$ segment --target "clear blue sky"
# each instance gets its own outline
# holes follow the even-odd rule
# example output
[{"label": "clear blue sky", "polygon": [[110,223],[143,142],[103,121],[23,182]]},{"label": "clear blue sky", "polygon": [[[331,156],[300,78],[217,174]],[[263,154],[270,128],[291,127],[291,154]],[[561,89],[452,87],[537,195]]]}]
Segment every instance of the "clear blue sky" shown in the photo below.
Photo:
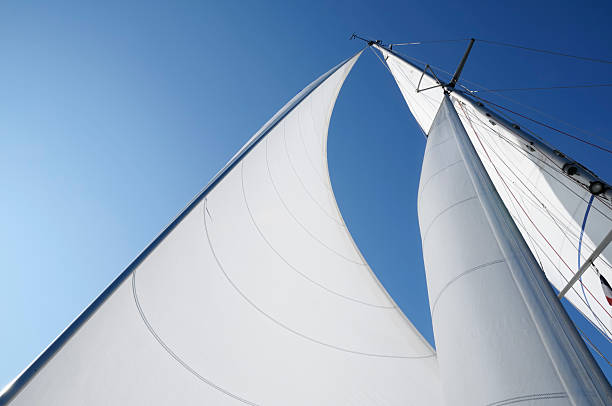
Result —
[{"label": "clear blue sky", "polygon": [[[270,116],[311,81],[363,45],[347,39],[353,31],[391,42],[476,37],[612,60],[611,2],[508,1],[371,2],[315,0],[304,2],[168,2],[146,1],[65,2],[7,1],[0,3],[0,273],[0,388],[31,362],[185,205]],[[341,92],[330,124],[329,165],[336,197],[353,236],[377,275],[411,320],[431,342],[432,335],[416,213],[416,191],[425,142],[389,73],[368,50],[356,65]],[[611,82],[612,66],[537,54],[477,43],[463,77],[496,88]],[[595,134],[611,140],[609,87],[506,94]],[[550,132],[538,133],[609,181],[612,177],[611,156]],[[451,43],[404,47],[401,51],[453,71],[466,44]],[[573,310],[570,315],[609,356],[612,347]],[[541,118],[538,114],[519,106],[520,111]],[[603,368],[610,380],[612,368]],[[509,101],[491,96],[507,106]]]}]

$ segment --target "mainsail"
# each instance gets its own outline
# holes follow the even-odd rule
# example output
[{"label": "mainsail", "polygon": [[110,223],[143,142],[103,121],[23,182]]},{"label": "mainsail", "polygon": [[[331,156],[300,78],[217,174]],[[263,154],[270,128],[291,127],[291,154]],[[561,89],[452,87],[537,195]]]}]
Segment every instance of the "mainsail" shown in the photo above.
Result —
[{"label": "mainsail", "polygon": [[429,405],[442,404],[436,354],[385,291],[354,244],[335,202],[327,168],[326,143],[329,122],[337,94],[360,52],[320,77],[292,100],[263,127],[193,201],[63,334],[0,395],[0,404],[23,405],[168,405],[300,405],[344,404]]},{"label": "mainsail", "polygon": [[[588,191],[592,181],[597,182],[597,177],[581,165],[541,142],[498,114],[459,92],[454,92],[451,100],[487,172],[527,243],[551,283],[559,290],[563,289],[612,228],[612,203],[610,191],[595,195]],[[376,48],[381,52],[420,128],[427,134],[443,98],[443,90],[435,78],[393,51],[376,44]],[[605,296],[600,276],[609,281],[612,277],[612,244],[598,256],[565,297],[608,339],[612,341],[612,309]]]}]

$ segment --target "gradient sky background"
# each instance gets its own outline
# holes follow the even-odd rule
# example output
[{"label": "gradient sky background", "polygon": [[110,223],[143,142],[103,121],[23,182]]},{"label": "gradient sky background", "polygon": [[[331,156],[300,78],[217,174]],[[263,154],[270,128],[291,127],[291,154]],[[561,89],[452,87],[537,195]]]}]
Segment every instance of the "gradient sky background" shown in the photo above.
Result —
[{"label": "gradient sky background", "polygon": [[[3,1],[0,6],[0,388],[15,377],[105,288],[277,109],[310,82],[363,45],[347,39],[353,31],[388,42],[476,37],[612,60],[612,2],[500,1],[383,2],[379,1],[235,2],[160,2],[152,1],[63,2]],[[365,52],[347,79],[332,116],[329,143],[329,164],[334,190],[346,222],[368,262],[399,305],[429,341],[433,340],[416,212],[416,193],[425,141],[390,74],[369,50]],[[462,76],[490,88],[611,83],[612,66],[477,43]],[[593,134],[589,135],[491,93],[491,99],[611,148],[609,88],[503,93]],[[612,156],[552,132],[523,124],[606,179],[612,181]],[[443,43],[397,48],[402,52],[454,72],[466,43]],[[608,356],[612,355],[612,346],[571,308],[571,317]],[[610,380],[612,368],[596,356]]]}]

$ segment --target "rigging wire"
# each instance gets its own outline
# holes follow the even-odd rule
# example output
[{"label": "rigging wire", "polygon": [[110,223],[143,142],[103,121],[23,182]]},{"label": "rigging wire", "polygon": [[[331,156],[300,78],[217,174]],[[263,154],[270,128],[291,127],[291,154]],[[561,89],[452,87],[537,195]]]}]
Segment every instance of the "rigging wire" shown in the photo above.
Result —
[{"label": "rigging wire", "polygon": [[529,117],[505,107],[499,105],[489,100],[480,97],[472,93],[472,96],[478,99],[502,109],[516,115],[533,122],[539,125],[559,133],[565,135],[578,141],[586,144],[606,152],[612,154],[612,150],[597,144],[591,142],[551,126],[547,124]]},{"label": "rigging wire", "polygon": [[[389,72],[390,73],[392,77],[394,77],[393,73],[387,64],[383,60],[377,52],[372,49],[372,47],[368,47],[372,52]],[[422,133],[426,140],[427,140],[427,135],[423,129],[422,129],[419,124],[418,126],[421,130]]]},{"label": "rigging wire", "polygon": [[544,90],[564,89],[587,88],[608,87],[612,87],[612,84],[607,83],[605,84],[591,84],[577,85],[561,86],[539,87],[514,88],[489,89],[476,90],[472,90],[471,93],[495,92],[516,91],[521,91]]},{"label": "rigging wire", "polygon": [[[464,82],[473,84],[483,89],[479,90],[479,92],[484,90],[489,91],[496,93],[500,97],[507,100],[512,103],[524,107],[537,113],[552,120],[557,122],[568,126],[584,134],[592,137],[600,139],[608,144],[612,145],[612,140],[606,138],[596,134],[574,125],[555,116],[533,107],[501,93],[500,91],[495,91],[475,82],[465,79],[463,79]],[[466,87],[461,84],[458,84],[463,88],[470,93],[474,91]]]},{"label": "rigging wire", "polygon": [[[418,59],[402,53],[397,51],[394,51],[398,54],[406,58],[417,62],[422,64],[426,64],[425,62]],[[605,150],[607,149],[596,144],[591,143],[578,137],[564,133],[571,137],[581,141],[582,142],[596,146]],[[525,130],[535,137],[546,143],[544,139],[537,134],[532,131],[528,131],[525,127]],[[429,66],[437,69],[449,75],[453,75],[451,73],[439,67],[430,64]],[[571,126],[587,134],[593,136],[604,139],[601,137],[599,137],[594,134],[591,134],[583,130],[568,123],[564,123]],[[597,200],[601,203],[610,208],[608,202],[598,197]],[[463,85],[459,82],[459,86],[463,88],[467,92],[472,93],[472,90]],[[500,114],[505,117],[505,114],[499,109],[492,106],[492,108]],[[480,87],[484,87],[477,83],[467,80],[463,81],[468,82]],[[477,95],[473,95],[473,97],[478,98],[484,101],[491,103],[489,101],[479,97]],[[503,95],[499,95],[499,96],[507,99],[512,101],[512,99]],[[552,116],[548,115],[551,119],[556,119],[557,121],[564,122]],[[556,168],[551,166],[557,173],[562,168]],[[539,112],[537,109],[524,105],[526,107]],[[557,131],[562,131],[550,126],[548,127],[552,128]],[[530,117],[524,116],[526,119],[532,120]],[[384,64],[386,68],[390,71],[389,67],[385,64]],[[494,103],[493,103],[491,104],[504,108]],[[510,122],[513,120],[507,118]],[[541,114],[546,115],[545,113],[541,112]],[[547,126],[546,124],[542,123],[542,125]],[[562,174],[566,177],[565,173]],[[516,102],[520,105],[521,103]],[[540,160],[537,156],[536,158]],[[507,109],[510,111],[512,110]],[[461,92],[464,93],[466,92]]]},{"label": "rigging wire", "polygon": [[[480,138],[469,115],[463,106],[464,105],[459,104],[460,109],[463,113],[473,131],[480,143],[486,155],[493,166],[504,186],[506,190],[514,199],[534,228],[544,239],[552,250],[563,263],[566,264],[554,248],[550,244],[547,239],[543,236],[538,228],[526,212],[522,205],[512,191],[505,179],[506,179],[491,159],[488,152],[483,143],[487,144],[491,149],[491,146],[484,140]],[[497,153],[494,148],[490,151],[497,156],[501,161],[519,181],[530,193],[541,206],[547,211],[549,216],[557,226],[568,241],[573,245],[572,239],[570,239],[560,226],[554,216],[550,213],[546,207],[535,194],[531,191],[508,165]],[[521,220],[518,225],[522,226],[523,231],[530,237],[530,239],[549,261],[553,267],[557,272],[567,283],[568,279],[537,242],[533,240],[533,238]],[[602,324],[603,330],[592,321],[592,320],[585,316],[586,319],[610,341],[607,335],[612,333],[606,326]],[[581,296],[573,285],[572,290],[583,303],[588,306],[588,304],[582,296]],[[595,301],[599,303],[596,297],[587,289],[588,293],[592,296]],[[501,135],[497,131],[493,130],[497,135]],[[516,192],[523,194],[518,188]],[[476,115],[474,118],[480,121]],[[568,266],[568,268],[571,273],[571,269]],[[597,320],[601,323],[598,317]],[[514,208],[514,202],[512,204]]]},{"label": "rigging wire", "polygon": [[[606,357],[589,338],[581,329],[576,326],[580,332],[582,336],[588,343],[598,355],[608,363],[608,365],[612,366],[612,364]],[[383,65],[392,73],[386,63],[385,64],[376,52],[374,52]],[[585,131],[568,123],[564,123],[571,126],[587,134],[592,135]],[[406,43],[404,44],[393,44],[396,45],[417,45],[421,43]],[[438,42],[447,42],[462,41],[460,40],[447,40],[443,41],[435,41]],[[498,134],[503,140],[510,144],[512,144],[509,140],[506,139],[499,134]],[[562,277],[567,280],[563,274],[556,266],[555,267]],[[407,58],[412,59],[417,61],[420,63],[425,63],[423,62],[418,60],[418,59],[410,57]],[[489,89],[486,90],[494,92],[497,91],[502,91],[502,89],[495,90]],[[450,72],[446,72],[445,70],[438,68],[436,69],[438,69],[450,75],[451,75]],[[551,168],[557,172],[559,172],[559,169],[551,166]],[[464,86],[461,86],[469,92],[472,93],[472,91],[468,89]],[[598,302],[597,300],[590,291],[588,293]],[[537,196],[533,195],[533,196],[539,203],[539,199]],[[578,294],[577,296],[584,302],[584,299]],[[589,142],[580,139],[576,137],[579,140],[587,143]],[[553,220],[558,227],[560,225],[556,222],[558,221]],[[517,202],[521,208],[523,208],[522,207],[521,203],[517,201]],[[525,151],[519,150],[519,152],[523,153]],[[608,85],[602,85],[605,86],[612,86],[612,84]],[[554,119],[556,119],[554,117],[550,116],[548,116]],[[504,183],[506,186],[507,189],[508,187],[508,185]],[[545,206],[543,206],[545,210],[547,210]],[[530,233],[526,233],[530,236],[531,237]],[[553,247],[553,250],[556,254],[556,252]],[[528,216],[526,217],[530,220],[531,220]],[[564,234],[563,230],[560,231]],[[532,108],[530,109],[534,110],[536,109]],[[523,182],[519,179],[520,182],[522,183]],[[512,193],[509,189],[508,191],[511,193]],[[503,97],[503,95],[499,95],[502,97]],[[562,122],[562,121],[557,119],[557,120]],[[512,145],[512,146],[516,148],[514,145]],[[524,89],[527,90],[531,90],[529,89]],[[477,97],[475,94],[474,97]],[[596,86],[592,86],[590,87],[594,87]],[[547,114],[541,113],[545,115]],[[602,147],[596,146],[600,148]],[[547,163],[545,162],[543,161],[543,163]],[[524,226],[523,224],[523,228],[525,228]],[[538,230],[536,226],[536,230]],[[500,108],[502,107],[500,106],[499,106]],[[526,118],[530,119],[527,117],[526,117]],[[541,201],[540,204],[542,204]],[[588,319],[587,319],[587,320],[591,321]],[[598,328],[597,328],[598,330],[600,329]],[[530,106],[525,106],[528,107]]]},{"label": "rigging wire", "polygon": [[[581,332],[583,336],[589,343],[598,354],[610,365],[612,365],[605,356],[590,340],[582,331]],[[573,136],[569,134],[565,134],[570,136],[588,144],[593,144],[581,139],[577,137]],[[548,126],[543,123],[541,123],[536,121],[538,124],[545,125],[545,126],[557,131],[561,131],[559,130],[558,130],[553,127]],[[410,57],[407,58],[411,59],[416,60],[420,63],[425,63],[423,62],[418,60],[418,59]],[[595,300],[595,301],[599,303],[597,299],[593,296],[593,295],[590,291],[588,292]],[[469,89],[468,90],[465,86],[461,86],[465,89],[470,93],[474,93]],[[450,75],[450,72],[447,72],[442,69],[438,68],[436,69],[438,69]],[[557,267],[558,272],[560,272],[561,276],[565,279],[566,279],[564,275],[563,275]],[[596,145],[592,145],[601,149],[603,148],[605,151],[605,148]],[[517,201],[517,202],[521,208],[523,208],[522,207],[521,203]],[[388,66],[387,65],[383,63],[388,70],[390,70]],[[553,247],[553,251],[558,255],[558,254]],[[501,108],[503,107],[493,103],[495,105]],[[536,196],[532,196],[535,197],[538,202],[539,200]],[[558,168],[552,168],[555,169],[558,173]],[[504,183],[506,186],[507,189],[508,187],[508,186],[504,181]],[[607,313],[607,312],[604,307],[603,311]],[[513,113],[515,113],[511,110],[507,109],[509,111]],[[581,300],[582,298],[579,294],[578,296]],[[507,142],[509,142],[509,140],[503,139]],[[555,220],[555,224],[556,224],[559,226],[556,221]],[[509,189],[508,191],[512,194],[512,193]],[[537,226],[536,225],[536,230],[539,231],[537,228]],[[474,97],[478,98],[475,94]],[[530,220],[529,216],[526,217]],[[563,230],[561,230],[564,235],[566,233],[563,233]],[[528,119],[530,118],[528,117],[524,117]],[[586,133],[583,129],[582,131]],[[513,197],[516,199],[516,198],[514,195]],[[494,90],[489,90],[492,91],[496,91]],[[579,128],[575,127],[573,128],[577,128],[577,129]],[[612,154],[612,151],[608,151],[611,152]],[[562,262],[564,262],[563,259]],[[413,44],[416,45],[418,44]],[[487,100],[482,100],[485,101]],[[531,120],[534,121],[536,120]],[[505,137],[500,137],[503,138]]]},{"label": "rigging wire", "polygon": [[435,40],[417,41],[413,42],[395,43],[393,43],[389,45],[396,46],[417,45],[425,44],[430,43],[442,43],[457,42],[461,42],[470,40],[470,38],[464,38],[462,39],[457,39]]},{"label": "rigging wire", "polygon": [[584,332],[584,331],[574,324],[575,327],[577,328],[581,335],[600,357],[607,362],[608,365],[612,366],[612,364],[608,359],[601,351],[588,337]]},{"label": "rigging wire", "polygon": [[[552,169],[552,170],[565,178],[575,182],[575,180],[568,176],[556,163],[546,156],[544,160],[534,154],[523,149],[520,149],[496,131],[487,126],[487,128],[491,129],[512,146],[516,149],[520,151],[523,155],[527,154],[538,161]],[[588,200],[578,194],[558,179],[551,173],[547,171],[541,166],[540,168],[562,185],[586,203],[588,203]],[[492,106],[490,108],[509,122],[513,121],[504,111]],[[605,199],[600,196],[595,196],[599,203],[612,210],[612,205]],[[524,131],[544,142],[546,141],[537,134],[527,128],[521,127]],[[607,215],[600,211],[597,207],[592,207],[598,212],[609,220],[611,220]],[[578,183],[585,190],[589,191],[583,184]]]},{"label": "rigging wire", "polygon": [[519,45],[496,41],[487,40],[478,38],[475,40],[485,43],[502,46],[514,48],[521,49],[533,52],[543,53],[553,55],[566,57],[575,59],[582,60],[599,63],[608,64],[612,64],[612,61],[608,60],[579,56],[561,52],[542,49],[527,47]]},{"label": "rigging wire", "polygon": [[[460,86],[468,93],[474,97],[508,111],[540,125],[589,145],[612,154],[612,150],[609,149],[598,144],[596,144],[547,124],[513,111],[476,95],[474,91],[459,83]],[[410,59],[419,63],[427,65],[425,62],[413,57],[404,54],[400,52],[394,51],[406,59]],[[463,79],[464,82],[471,83],[488,91],[493,91],[489,89],[475,82]],[[442,72],[452,76],[452,73],[431,64],[428,65]],[[610,141],[602,137],[600,137],[582,130],[586,134],[602,139],[603,139],[609,143]],[[579,128],[567,123],[563,123],[569,125],[579,130]],[[499,96],[514,101],[507,97],[501,95]],[[537,111],[536,109],[532,108],[532,110]],[[526,107],[530,108],[530,107],[523,104]],[[549,115],[548,115],[551,118],[556,119]],[[539,112],[542,114],[546,115],[546,114]]]},{"label": "rigging wire", "polygon": [[[479,38],[475,38],[475,41],[477,41],[489,44],[525,50],[527,51],[547,54],[592,62],[607,64],[612,64],[612,61],[603,59],[580,56],[562,52],[530,47],[498,41],[488,40]],[[397,43],[389,44],[393,46],[418,45],[433,43],[438,43],[461,42],[469,40],[472,38],[464,38],[460,39],[431,40]]]},{"label": "rigging wire", "polygon": [[[553,120],[573,128],[581,132],[586,135],[602,140],[611,145],[612,141],[604,137],[598,135],[567,122],[552,115],[544,112],[531,106],[527,105],[505,95],[499,94],[499,96],[512,102],[518,105],[520,105],[546,117]],[[465,87],[460,84],[462,87],[471,93],[485,91],[499,93],[507,89],[489,89],[480,84],[463,78],[461,81],[475,85],[483,89],[476,91],[474,91]],[[409,59],[425,65],[428,64],[418,59],[404,54],[398,51],[394,51],[397,53],[408,59]],[[439,70],[451,76],[451,73],[439,67],[429,64],[430,66]],[[420,41],[422,42],[404,43],[405,44],[423,44],[429,41]],[[464,40],[440,40],[446,42],[455,42],[462,41]],[[598,86],[612,86],[612,84],[603,84]],[[540,90],[540,88],[534,88],[532,89],[524,89],[527,90]],[[591,85],[587,85],[583,87],[596,87]],[[476,39],[482,42],[486,42],[486,40]],[[566,88],[572,88],[575,86],[569,86]],[[404,45],[402,44],[391,44],[394,45]],[[562,87],[553,87],[556,88],[564,88]],[[519,89],[511,89],[515,91]]]},{"label": "rigging wire", "polygon": [[[588,217],[595,195],[591,195],[591,197],[587,206],[581,228],[578,246],[578,272],[581,267],[581,250],[583,239],[584,231]],[[582,275],[579,279],[583,295],[585,298],[588,307],[592,314],[599,323],[603,325],[603,324],[599,318],[592,309],[590,305],[584,289],[584,285],[582,279]]]},{"label": "rigging wire", "polygon": [[[575,183],[575,181],[570,177],[557,165],[552,161],[549,162],[550,158],[542,159],[537,155],[522,148],[521,148],[497,131],[478,119],[481,125],[497,134],[499,138],[504,141],[518,152],[528,159],[539,161],[534,163],[545,173],[574,195],[585,203],[589,201],[569,187],[553,174],[559,175]],[[592,208],[608,220],[612,221],[610,217],[595,206]],[[599,202],[603,205],[611,209],[612,207],[606,200],[597,197]],[[550,168],[553,172],[549,172],[544,166]],[[507,119],[503,113],[498,112],[501,116]],[[582,185],[581,185],[586,192],[587,189]],[[537,135],[530,132],[533,136]]]},{"label": "rigging wire", "polygon": [[[469,123],[484,151],[486,156],[493,166],[493,167],[500,178],[505,187],[513,198],[518,204],[522,211],[538,233],[539,233],[545,242],[549,245],[552,250],[564,265],[573,273],[572,269],[554,247],[537,226],[524,208],[520,203],[514,194],[510,189],[507,184],[505,180],[501,175],[497,167],[493,163],[487,150],[484,146],[480,137],[474,128],[472,122],[468,119]],[[612,316],[587,287],[585,287],[587,291],[594,299],[608,316],[612,318]],[[460,106],[462,109],[464,108]]]},{"label": "rigging wire", "polygon": [[[484,143],[488,146],[491,151],[518,181],[533,198],[542,211],[547,216],[552,220],[559,229],[561,233],[574,248],[578,250],[578,247],[572,242],[579,238],[580,231],[577,229],[575,233],[566,225],[565,231],[558,221],[567,223],[567,219],[559,218],[564,216],[559,213],[556,215],[549,210],[550,203],[544,196],[543,198],[548,204],[547,206],[533,191],[537,188],[519,168],[513,165],[514,168],[510,168],[509,164],[510,160],[502,153],[505,157],[501,157],[495,149],[485,139]],[[526,157],[526,152],[516,146],[505,137],[500,134],[497,130],[490,127],[476,116],[472,117],[479,122],[475,123],[488,129],[497,135],[499,139],[505,142]],[[609,221],[612,221],[606,214],[600,211],[593,205],[591,200],[589,206],[593,209],[598,212]],[[585,199],[570,188],[567,189],[575,194],[583,203],[589,203]],[[563,185],[564,184],[542,167],[540,169],[559,182]],[[461,105],[461,109],[466,114],[465,117],[471,124],[471,119]],[[520,189],[516,190],[533,203],[535,202],[523,193]],[[608,267],[612,267],[605,259],[601,258]],[[523,181],[521,177],[527,182],[531,184],[529,188]],[[560,174],[565,174],[553,168]],[[573,238],[569,238],[568,233],[572,235]],[[595,247],[589,247],[592,251]],[[541,162],[547,164],[544,160]]]}]

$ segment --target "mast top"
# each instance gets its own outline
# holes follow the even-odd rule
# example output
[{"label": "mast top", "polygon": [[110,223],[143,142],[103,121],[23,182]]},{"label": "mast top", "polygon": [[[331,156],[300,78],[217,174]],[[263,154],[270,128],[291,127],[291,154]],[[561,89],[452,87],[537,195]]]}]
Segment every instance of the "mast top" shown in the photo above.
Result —
[{"label": "mast top", "polygon": [[367,43],[369,47],[375,44],[376,44],[380,46],[384,46],[381,40],[371,40],[364,38],[360,36],[355,33],[353,33],[350,38],[350,40],[357,39],[361,40]]}]

